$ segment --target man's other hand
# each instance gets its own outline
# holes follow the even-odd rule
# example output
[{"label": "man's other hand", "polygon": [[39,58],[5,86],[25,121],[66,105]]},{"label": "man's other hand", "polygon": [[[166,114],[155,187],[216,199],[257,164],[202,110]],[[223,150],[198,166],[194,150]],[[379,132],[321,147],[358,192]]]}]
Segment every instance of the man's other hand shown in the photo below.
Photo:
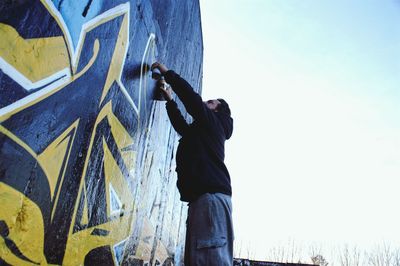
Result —
[{"label": "man's other hand", "polygon": [[162,75],[164,75],[168,70],[168,68],[163,64],[159,62],[154,62],[151,66],[151,70],[155,69],[156,67],[159,70]]},{"label": "man's other hand", "polygon": [[170,101],[172,100],[172,92],[171,87],[164,81],[166,80],[161,80],[160,83],[161,81],[161,86],[159,87],[165,99],[165,100]]},{"label": "man's other hand", "polygon": [[167,101],[171,101],[172,100],[172,96],[171,89],[169,88],[160,88],[162,92],[164,97]]}]

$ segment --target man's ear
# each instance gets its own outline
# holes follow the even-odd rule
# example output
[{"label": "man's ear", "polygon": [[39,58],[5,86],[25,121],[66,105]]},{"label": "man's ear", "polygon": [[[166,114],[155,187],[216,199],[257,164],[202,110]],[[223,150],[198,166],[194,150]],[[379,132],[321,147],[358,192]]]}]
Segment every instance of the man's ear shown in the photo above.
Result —
[{"label": "man's ear", "polygon": [[220,106],[221,108],[221,103],[219,103],[216,107],[214,111],[215,112],[219,112]]}]

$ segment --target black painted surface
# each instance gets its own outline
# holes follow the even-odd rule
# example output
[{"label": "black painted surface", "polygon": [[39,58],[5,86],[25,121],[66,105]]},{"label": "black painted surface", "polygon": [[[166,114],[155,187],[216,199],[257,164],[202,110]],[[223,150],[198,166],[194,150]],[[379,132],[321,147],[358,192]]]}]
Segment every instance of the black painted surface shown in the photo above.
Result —
[{"label": "black painted surface", "polygon": [[92,250],[86,255],[84,263],[85,266],[90,266],[94,265],[99,266],[106,266],[113,265],[114,263],[113,258],[110,247],[108,246],[103,246]]}]

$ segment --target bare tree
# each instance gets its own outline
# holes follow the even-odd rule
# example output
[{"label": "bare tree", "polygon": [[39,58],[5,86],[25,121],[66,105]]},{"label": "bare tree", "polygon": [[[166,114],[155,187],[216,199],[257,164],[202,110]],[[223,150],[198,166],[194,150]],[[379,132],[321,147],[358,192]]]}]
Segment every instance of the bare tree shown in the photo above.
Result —
[{"label": "bare tree", "polygon": [[235,240],[234,243],[234,250],[233,254],[234,258],[241,258],[242,254],[243,242],[242,240],[238,241]]},{"label": "bare tree", "polygon": [[398,248],[394,250],[393,255],[393,266],[400,266],[400,249]]},{"label": "bare tree", "polygon": [[371,251],[366,254],[367,261],[367,265],[372,266],[400,266],[400,248],[394,249],[389,245],[390,244],[384,243],[381,245],[376,246],[372,251]]},{"label": "bare tree", "polygon": [[318,254],[319,255],[316,255],[312,257],[311,258],[313,264],[316,265],[323,266],[327,266],[329,264],[325,259],[323,256]]},{"label": "bare tree", "polygon": [[[293,240],[289,240],[284,244],[276,246],[267,250],[267,255],[265,259],[269,261],[284,263],[304,263],[302,257],[308,257],[307,262],[314,265],[325,266],[400,266],[400,247],[393,248],[389,244],[385,243],[378,245],[372,249],[368,250],[362,250],[356,246],[345,245],[334,248],[326,249],[328,248],[321,245],[313,244],[308,246],[308,255],[307,252],[307,248]],[[247,256],[248,259],[254,258],[255,250],[253,250],[249,244],[244,244],[241,242],[235,242],[235,257]]]},{"label": "bare tree", "polygon": [[248,243],[246,250],[248,260],[249,259],[253,259],[255,256],[255,251]]},{"label": "bare tree", "polygon": [[245,244],[243,244],[243,241],[234,241],[234,257],[236,258],[240,258],[251,259],[255,257],[255,251],[251,246],[249,243]]},{"label": "bare tree", "polygon": [[281,245],[270,249],[268,259],[269,260],[276,262],[289,263],[298,263],[302,261],[302,246],[291,239],[289,239],[286,245]]},{"label": "bare tree", "polygon": [[322,254],[322,246],[319,244],[314,243],[314,244],[311,245],[309,249],[309,253],[311,260],[314,265],[325,266],[326,266],[329,264],[324,257],[324,256],[320,255]]},{"label": "bare tree", "polygon": [[351,248],[350,248],[348,244],[346,244],[341,249],[340,247],[338,251],[339,265],[344,266],[357,266],[361,265],[361,254],[359,249],[355,246]]}]

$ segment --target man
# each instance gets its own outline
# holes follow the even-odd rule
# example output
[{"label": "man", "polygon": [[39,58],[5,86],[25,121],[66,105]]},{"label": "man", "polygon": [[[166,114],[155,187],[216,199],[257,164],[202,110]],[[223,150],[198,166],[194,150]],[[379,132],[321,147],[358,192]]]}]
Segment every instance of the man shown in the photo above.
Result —
[{"label": "man", "polygon": [[186,266],[199,265],[215,265],[220,266],[233,264],[233,236],[230,176],[224,162],[224,146],[225,140],[230,138],[233,130],[233,120],[230,115],[229,105],[222,99],[210,100],[203,103],[202,99],[184,79],[161,63],[155,62],[150,69],[158,69],[172,89],[183,103],[187,111],[193,118],[193,124],[188,124],[185,120],[172,97],[170,89],[161,88],[167,101],[166,106],[169,118],[174,128],[182,137],[179,142],[176,157],[178,179],[177,184],[182,200],[189,203],[184,261]]}]

